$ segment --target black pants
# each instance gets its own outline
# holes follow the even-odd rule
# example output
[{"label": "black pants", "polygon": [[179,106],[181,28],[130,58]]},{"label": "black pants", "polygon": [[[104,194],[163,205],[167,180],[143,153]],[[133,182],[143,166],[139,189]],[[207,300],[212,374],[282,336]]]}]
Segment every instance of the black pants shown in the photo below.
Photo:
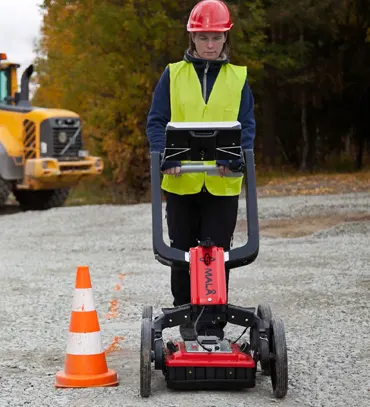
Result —
[{"label": "black pants", "polygon": [[[230,250],[231,241],[236,224],[238,208],[238,196],[214,196],[205,190],[197,194],[180,196],[172,193],[165,192],[167,221],[171,246],[188,252],[190,248],[198,245],[198,241],[200,241],[210,238],[216,246],[223,247],[225,251]],[[190,281],[189,268],[184,269],[178,266],[171,267],[171,289],[174,300],[173,305],[177,306],[190,303]],[[225,268],[226,273],[227,291],[228,293],[229,273],[230,269]]]}]

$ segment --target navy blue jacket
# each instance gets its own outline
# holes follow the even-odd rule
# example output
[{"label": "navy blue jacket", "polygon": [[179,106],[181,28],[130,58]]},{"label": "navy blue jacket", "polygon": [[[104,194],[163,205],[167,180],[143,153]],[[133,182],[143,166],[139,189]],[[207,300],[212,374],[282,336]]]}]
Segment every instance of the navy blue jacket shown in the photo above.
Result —
[{"label": "navy blue jacket", "polygon": [[[151,107],[147,120],[147,131],[146,131],[150,146],[150,150],[164,152],[165,146],[165,129],[171,117],[170,96],[170,77],[169,68],[167,67],[158,82],[155,88]],[[253,149],[254,145],[255,133],[254,99],[247,80],[246,81],[242,91],[240,108],[237,120],[241,123],[242,129],[242,137],[241,144],[243,149]],[[200,86],[202,86],[204,70],[207,62],[210,63],[207,75],[207,87],[206,104],[210,94],[219,72],[222,64],[229,63],[229,59],[213,61],[208,61],[194,57],[187,51],[184,56],[184,60],[193,64],[200,81]],[[180,162],[166,162],[163,169],[180,165]],[[217,164],[230,166],[228,161],[218,161]]]}]

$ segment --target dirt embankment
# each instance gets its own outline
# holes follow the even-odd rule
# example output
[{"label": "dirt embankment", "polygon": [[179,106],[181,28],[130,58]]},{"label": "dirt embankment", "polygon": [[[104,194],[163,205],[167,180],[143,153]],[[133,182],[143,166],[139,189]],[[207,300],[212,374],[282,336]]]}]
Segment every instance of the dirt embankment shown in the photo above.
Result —
[{"label": "dirt embankment", "polygon": [[[343,223],[351,222],[370,221],[370,214],[348,213],[343,215],[339,214],[329,215],[296,217],[291,219],[260,220],[259,224],[260,226],[260,233],[262,236],[271,237],[292,238],[310,235],[321,230],[324,230]],[[239,220],[236,229],[237,232],[245,229],[246,220]]]}]

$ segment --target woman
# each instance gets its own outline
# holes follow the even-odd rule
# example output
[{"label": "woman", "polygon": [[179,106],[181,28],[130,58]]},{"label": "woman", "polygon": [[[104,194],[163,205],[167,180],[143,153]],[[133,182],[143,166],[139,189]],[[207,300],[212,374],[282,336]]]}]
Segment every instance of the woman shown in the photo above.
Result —
[{"label": "woman", "polygon": [[[155,89],[147,123],[147,133],[151,151],[165,152],[165,129],[168,122],[187,122],[240,121],[242,128],[242,148],[253,149],[255,134],[254,101],[247,79],[247,68],[230,64],[228,56],[229,46],[229,31],[233,26],[227,6],[220,0],[203,0],[196,5],[191,12],[187,26],[189,34],[189,47],[185,53],[184,60],[168,66],[163,73]],[[167,162],[162,168],[164,176],[162,184],[166,199],[166,208],[169,237],[173,247],[187,251],[209,237],[215,244],[229,251],[237,219],[238,201],[243,179],[223,177],[236,162],[217,161],[220,176],[209,177],[204,174],[180,174],[180,162]],[[174,266],[171,270],[171,289],[174,299],[174,306],[190,303],[190,283],[189,270]],[[180,325],[180,332],[184,340],[190,340],[194,337],[192,324]],[[207,333],[223,338],[223,325],[206,327]],[[226,270],[227,288],[229,279],[229,270]]]}]

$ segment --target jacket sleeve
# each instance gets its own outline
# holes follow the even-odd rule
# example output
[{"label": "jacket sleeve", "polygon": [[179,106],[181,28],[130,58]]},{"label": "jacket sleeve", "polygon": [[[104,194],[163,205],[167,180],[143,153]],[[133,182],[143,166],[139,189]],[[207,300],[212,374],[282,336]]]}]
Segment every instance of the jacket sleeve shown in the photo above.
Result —
[{"label": "jacket sleeve", "polygon": [[[238,117],[238,120],[241,124],[242,131],[241,140],[241,147],[244,149],[253,149],[254,147],[255,132],[256,126],[254,114],[254,98],[247,79],[246,80],[242,92],[241,100]],[[237,169],[242,161],[240,160],[235,160],[231,161],[225,160],[216,161],[218,165],[224,165],[232,169]]]},{"label": "jacket sleeve", "polygon": [[239,113],[238,120],[241,124],[242,130],[242,137],[241,144],[243,149],[253,149],[254,147],[255,132],[256,126],[254,114],[254,98],[247,79],[243,88]]},{"label": "jacket sleeve", "polygon": [[[165,129],[171,117],[170,98],[170,75],[168,66],[161,76],[155,88],[151,106],[147,120],[146,132],[150,147],[150,152],[155,151],[163,153],[166,145]],[[166,169],[180,165],[180,162],[170,161],[162,164],[162,169]]]}]

